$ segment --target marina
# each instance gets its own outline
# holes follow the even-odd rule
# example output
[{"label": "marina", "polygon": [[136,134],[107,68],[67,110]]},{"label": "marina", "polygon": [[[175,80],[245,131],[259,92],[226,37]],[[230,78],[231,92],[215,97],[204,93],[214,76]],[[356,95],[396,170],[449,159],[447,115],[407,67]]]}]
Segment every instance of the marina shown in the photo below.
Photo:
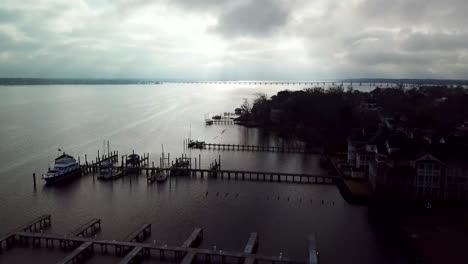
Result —
[{"label": "marina", "polygon": [[[148,183],[149,184],[157,180],[157,175],[164,173],[173,177],[182,176],[198,177],[202,178],[207,177],[213,177],[223,179],[233,180],[274,182],[295,183],[334,184],[336,179],[342,179],[338,176],[328,175],[320,175],[292,173],[265,171],[254,171],[232,170],[227,170],[221,169],[220,163],[220,159],[211,164],[209,169],[192,168],[191,158],[181,157],[172,162],[172,166],[168,168],[164,168],[154,167],[154,161],[152,166],[139,166],[149,162],[139,162],[134,166],[129,166],[126,162],[119,166],[112,166],[113,170],[118,172],[118,175],[134,174],[137,175],[141,173],[146,175]],[[92,164],[90,165],[82,165],[82,169],[85,173],[85,175],[90,174],[95,175],[99,170],[100,166]],[[197,162],[194,162],[194,166],[196,167]],[[147,155],[145,161],[149,158]]]},{"label": "marina", "polygon": [[[367,209],[348,204],[343,200],[334,178],[328,177],[321,183],[328,172],[320,167],[320,156],[313,153],[294,153],[280,152],[189,148],[181,139],[192,138],[212,144],[262,146],[295,146],[299,150],[299,144],[278,139],[274,134],[260,129],[234,125],[204,126],[203,113],[211,112],[221,113],[227,109],[235,109],[243,99],[256,91],[273,94],[283,86],[246,89],[227,86],[217,89],[194,85],[161,84],[157,86],[131,86],[132,94],[128,94],[129,87],[115,86],[29,86],[12,91],[7,87],[0,90],[2,110],[0,116],[5,122],[0,131],[5,135],[2,151],[4,159],[0,160],[0,210],[10,213],[1,217],[0,233],[7,235],[19,224],[44,213],[54,215],[54,224],[43,234],[67,236],[92,219],[100,219],[102,227],[94,233],[89,228],[86,239],[125,241],[128,235],[145,224],[151,224],[151,234],[143,243],[181,246],[195,228],[203,228],[203,239],[198,247],[211,250],[215,248],[228,252],[243,252],[251,232],[257,232],[261,240],[256,255],[289,257],[303,261],[307,258],[307,233],[316,232],[321,263],[339,263],[355,257],[354,252],[359,252],[360,263],[386,263],[386,256],[368,248],[379,247],[378,231],[371,230]],[[15,247],[0,256],[0,262],[11,263],[28,262],[27,255],[37,259],[36,263],[58,263],[73,251],[63,252],[58,245],[51,251],[43,251],[44,245],[38,249]],[[64,151],[80,164],[82,173],[59,185],[46,185],[41,176]],[[115,257],[113,247],[108,247],[110,255],[100,256],[99,245],[94,244],[94,252],[89,263],[118,263],[128,254],[143,255],[143,250],[129,248],[119,258]],[[163,143],[166,158],[164,171],[167,176],[165,181],[156,181]],[[168,169],[182,156],[189,159],[188,169]],[[71,103],[62,96],[64,89],[76,95]],[[99,176],[107,171],[112,163],[112,177],[105,179]],[[102,147],[104,139],[112,142],[112,149]],[[34,139],[31,143],[22,141],[23,137]],[[13,93],[22,93],[22,102]],[[198,261],[204,261],[203,255],[196,255]],[[19,130],[22,124],[29,124],[27,128]],[[47,101],[48,108],[40,103]],[[28,111],[29,115],[22,115],[23,111]],[[347,231],[353,234],[343,236]],[[350,230],[349,222],[354,223]]]}]

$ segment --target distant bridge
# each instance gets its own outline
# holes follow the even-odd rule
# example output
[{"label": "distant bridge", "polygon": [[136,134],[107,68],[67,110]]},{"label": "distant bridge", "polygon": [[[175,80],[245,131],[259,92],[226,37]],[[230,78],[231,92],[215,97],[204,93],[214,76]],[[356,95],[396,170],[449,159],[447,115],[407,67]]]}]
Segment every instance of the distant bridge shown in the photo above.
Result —
[{"label": "distant bridge", "polygon": [[289,85],[306,86],[341,86],[345,87],[352,86],[361,86],[388,87],[401,86],[405,87],[425,85],[458,85],[461,83],[448,81],[446,82],[442,82],[438,80],[433,81],[429,80],[404,80],[406,81],[398,80],[372,81],[365,81],[339,80],[337,81],[198,81],[162,82],[165,84],[207,84],[230,85],[280,85],[285,86]]}]

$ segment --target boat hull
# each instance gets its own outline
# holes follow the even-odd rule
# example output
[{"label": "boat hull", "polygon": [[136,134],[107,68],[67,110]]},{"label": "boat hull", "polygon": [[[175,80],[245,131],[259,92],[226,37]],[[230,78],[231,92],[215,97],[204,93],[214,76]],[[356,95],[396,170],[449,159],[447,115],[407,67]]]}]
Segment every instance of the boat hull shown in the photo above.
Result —
[{"label": "boat hull", "polygon": [[58,176],[50,177],[45,177],[43,178],[46,182],[47,185],[52,185],[57,184],[73,179],[81,176],[81,168],[78,168],[78,169],[62,174]]},{"label": "boat hull", "polygon": [[157,175],[155,179],[157,183],[161,183],[166,181],[168,177],[167,174],[162,174],[164,175]]}]

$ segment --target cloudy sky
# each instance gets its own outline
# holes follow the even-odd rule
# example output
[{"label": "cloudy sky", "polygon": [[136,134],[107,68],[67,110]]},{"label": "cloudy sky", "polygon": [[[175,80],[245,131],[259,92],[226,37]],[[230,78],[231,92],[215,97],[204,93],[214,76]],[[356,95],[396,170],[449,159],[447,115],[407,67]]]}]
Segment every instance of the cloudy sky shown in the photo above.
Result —
[{"label": "cloudy sky", "polygon": [[224,80],[268,79],[275,80],[308,80],[361,77],[426,78],[468,78],[468,0],[234,0],[6,0],[0,2],[0,77],[170,78]]}]

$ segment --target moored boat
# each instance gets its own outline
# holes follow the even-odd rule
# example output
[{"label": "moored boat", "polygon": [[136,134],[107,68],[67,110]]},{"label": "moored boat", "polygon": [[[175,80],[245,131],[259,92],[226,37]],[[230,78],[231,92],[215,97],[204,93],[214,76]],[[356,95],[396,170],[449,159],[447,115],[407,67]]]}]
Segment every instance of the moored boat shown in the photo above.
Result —
[{"label": "moored boat", "polygon": [[157,183],[161,183],[167,180],[168,176],[168,173],[166,171],[157,169],[156,174],[156,178],[155,178]]},{"label": "moored boat", "polygon": [[112,179],[114,175],[113,174],[113,167],[112,169],[113,164],[111,160],[107,160],[103,162],[101,162],[100,167],[100,174],[98,177],[98,179],[107,180]]},{"label": "moored boat", "polygon": [[196,141],[190,140],[189,144],[188,142],[188,147],[190,148],[194,148],[203,149],[205,142],[203,141]]},{"label": "moored boat", "polygon": [[64,181],[73,178],[77,177],[81,175],[81,169],[80,165],[75,158],[69,155],[64,152],[62,155],[55,159],[54,168],[49,170],[46,174],[41,177],[46,181],[46,184],[52,184]]}]

